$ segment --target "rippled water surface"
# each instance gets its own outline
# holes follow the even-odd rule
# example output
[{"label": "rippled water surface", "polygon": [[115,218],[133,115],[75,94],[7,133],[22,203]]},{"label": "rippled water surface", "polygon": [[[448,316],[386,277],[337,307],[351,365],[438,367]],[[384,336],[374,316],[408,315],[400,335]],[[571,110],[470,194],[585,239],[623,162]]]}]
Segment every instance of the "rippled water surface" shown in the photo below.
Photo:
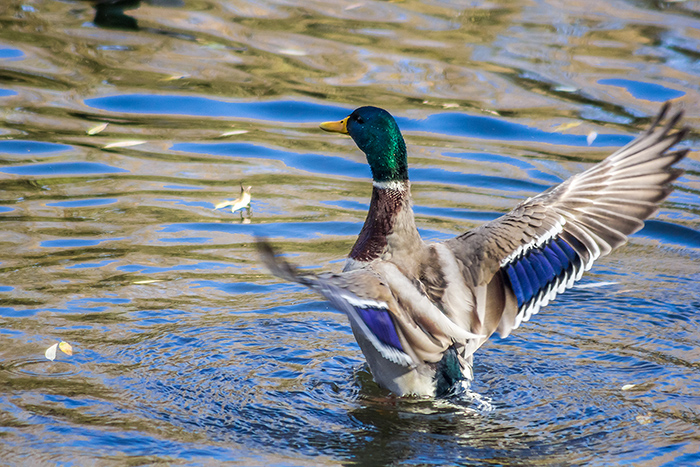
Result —
[{"label": "rippled water surface", "polygon": [[[305,289],[273,279],[260,265],[253,244],[255,234],[268,236],[297,262],[320,270],[338,271],[361,226],[371,191],[367,163],[349,138],[320,132],[317,122],[342,118],[354,107],[372,103],[394,112],[408,142],[418,226],[426,239],[443,240],[494,218],[529,197],[602,159],[643,129],[666,99],[684,108],[691,133],[683,145],[697,151],[700,116],[700,2],[643,0],[427,2],[176,0],[130,1],[99,6],[80,0],[4,0],[0,6],[0,352],[0,458],[3,464],[119,465],[229,463],[235,465],[698,465],[700,459],[700,159],[695,151],[680,165],[686,172],[656,218],[613,255],[600,261],[586,278],[507,339],[494,338],[477,353],[472,395],[439,401],[395,399],[373,383],[345,317]],[[213,208],[219,201],[237,197],[241,183],[254,187],[250,217]],[[47,361],[43,351],[61,340],[72,343],[75,354]]]}]

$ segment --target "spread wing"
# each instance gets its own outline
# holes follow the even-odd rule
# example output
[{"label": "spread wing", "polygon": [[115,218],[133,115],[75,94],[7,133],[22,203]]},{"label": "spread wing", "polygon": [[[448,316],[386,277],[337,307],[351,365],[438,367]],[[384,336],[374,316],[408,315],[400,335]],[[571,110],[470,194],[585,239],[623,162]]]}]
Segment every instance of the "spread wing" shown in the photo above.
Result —
[{"label": "spread wing", "polygon": [[385,359],[405,367],[413,367],[428,362],[441,361],[443,352],[456,341],[460,342],[486,337],[471,333],[451,321],[426,296],[422,295],[392,263],[378,264],[379,272],[371,267],[335,274],[323,274],[319,275],[303,273],[276,254],[268,242],[258,238],[257,245],[264,262],[273,274],[283,279],[305,285],[326,298],[333,306],[347,315],[356,338],[367,358],[377,353]]},{"label": "spread wing", "polygon": [[[559,293],[572,286],[595,261],[626,242],[628,236],[643,227],[643,221],[657,212],[658,206],[672,191],[671,183],[684,172],[672,166],[686,155],[688,149],[672,152],[668,150],[686,136],[687,130],[673,131],[683,112],[676,112],[663,127],[659,125],[670,108],[665,104],[650,129],[600,163],[533,198],[527,200],[505,215],[444,243],[440,247],[448,250],[467,287],[472,291],[475,303],[461,309],[447,307],[446,314],[472,332],[488,335],[497,330],[503,338],[537,312]],[[438,297],[448,289],[438,284],[433,292]],[[443,268],[447,254],[442,250]]]}]

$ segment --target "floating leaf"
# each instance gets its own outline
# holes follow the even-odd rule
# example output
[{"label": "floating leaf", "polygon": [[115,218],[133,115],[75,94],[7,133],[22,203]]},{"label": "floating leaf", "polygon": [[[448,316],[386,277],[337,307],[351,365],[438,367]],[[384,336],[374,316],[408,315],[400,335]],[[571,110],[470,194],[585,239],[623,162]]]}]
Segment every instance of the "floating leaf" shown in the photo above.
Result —
[{"label": "floating leaf", "polygon": [[161,79],[161,81],[171,81],[183,79],[189,76],[190,75],[183,74],[179,74],[181,75],[172,75],[166,78]]},{"label": "floating leaf", "polygon": [[134,146],[146,143],[146,141],[138,140],[123,140],[125,141],[120,141],[112,143],[110,143],[104,146],[105,149],[116,148],[122,148]]},{"label": "floating leaf", "polygon": [[227,48],[226,45],[217,42],[209,41],[203,39],[199,39],[196,41],[202,44],[202,45],[211,49],[218,50],[224,50]]},{"label": "floating leaf", "polygon": [[296,49],[280,49],[278,52],[281,54],[292,56],[304,56],[308,54],[304,51]]},{"label": "floating leaf", "polygon": [[647,415],[638,415],[635,417],[638,423],[642,425],[644,425],[648,424],[652,422],[652,418],[650,413],[645,414]]},{"label": "floating leaf", "polygon": [[139,281],[134,281],[133,284],[147,284],[161,282],[164,280],[141,280]]},{"label": "floating leaf", "polygon": [[589,133],[587,137],[587,142],[589,146],[592,144],[597,137],[598,136],[597,132],[593,131]]},{"label": "floating leaf", "polygon": [[500,114],[496,111],[488,109],[485,109],[481,108],[480,110],[484,112],[495,116],[500,117]]},{"label": "floating leaf", "polygon": [[245,187],[241,186],[241,196],[234,200],[226,200],[217,204],[213,209],[220,209],[228,206],[232,206],[231,212],[235,212],[237,210],[245,207],[250,204],[251,198],[250,191],[252,187],[250,186]]},{"label": "floating leaf", "polygon": [[72,346],[68,343],[64,341],[61,341],[58,345],[59,349],[64,353],[67,355],[72,356],[73,354]]},{"label": "floating leaf", "polygon": [[240,130],[234,130],[227,132],[221,134],[220,137],[224,137],[238,135],[244,134],[248,133],[248,131],[239,129]]},{"label": "floating leaf", "polygon": [[101,132],[107,128],[109,124],[107,123],[102,123],[92,128],[87,131],[87,134],[92,136]]},{"label": "floating leaf", "polygon": [[228,206],[233,204],[236,201],[229,200],[225,200],[215,205],[214,208],[216,210],[221,209]]},{"label": "floating leaf", "polygon": [[561,124],[554,128],[555,133],[556,132],[560,132],[579,126],[583,122],[577,121],[573,121],[575,122],[570,122]]},{"label": "floating leaf", "polygon": [[558,92],[562,92],[571,93],[575,92],[579,89],[573,86],[564,85],[560,85],[555,87],[554,86],[554,90]]},{"label": "floating leaf", "polygon": [[250,201],[250,196],[248,196],[248,199],[227,200],[220,203],[215,206],[215,209],[220,209],[228,206],[232,206],[231,211],[234,212],[239,209],[246,207]]},{"label": "floating leaf", "polygon": [[57,350],[58,346],[58,344],[54,344],[48,348],[45,352],[45,357],[49,360],[53,361],[56,357]]}]

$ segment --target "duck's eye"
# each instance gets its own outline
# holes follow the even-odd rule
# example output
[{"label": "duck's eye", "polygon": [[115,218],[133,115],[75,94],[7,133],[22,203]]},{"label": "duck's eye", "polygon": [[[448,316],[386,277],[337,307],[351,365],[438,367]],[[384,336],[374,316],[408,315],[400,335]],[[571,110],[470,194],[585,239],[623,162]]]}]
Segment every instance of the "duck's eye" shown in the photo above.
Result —
[{"label": "duck's eye", "polygon": [[364,121],[361,116],[356,116],[355,119],[356,122],[363,125]]}]

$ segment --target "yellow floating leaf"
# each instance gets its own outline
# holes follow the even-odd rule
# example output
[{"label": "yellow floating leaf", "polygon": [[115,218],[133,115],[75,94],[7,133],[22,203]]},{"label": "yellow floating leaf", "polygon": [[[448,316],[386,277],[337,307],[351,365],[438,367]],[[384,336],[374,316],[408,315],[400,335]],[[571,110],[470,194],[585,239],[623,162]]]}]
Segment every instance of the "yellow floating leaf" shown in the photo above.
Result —
[{"label": "yellow floating leaf", "polygon": [[214,208],[215,210],[223,208],[233,204],[236,201],[234,200],[225,200],[221,202],[217,204],[216,204]]},{"label": "yellow floating leaf", "polygon": [[102,123],[88,130],[87,133],[89,135],[93,135],[97,134],[101,132],[107,128],[109,124],[107,123]]},{"label": "yellow floating leaf", "polygon": [[68,343],[64,341],[61,341],[58,345],[59,349],[64,353],[67,355],[72,356],[73,354],[72,346]]},{"label": "yellow floating leaf", "polygon": [[239,209],[241,209],[249,205],[250,201],[250,196],[248,195],[249,196],[245,199],[241,199],[235,200],[237,201],[232,204],[231,211],[232,213]]},{"label": "yellow floating leaf", "polygon": [[139,280],[141,281],[136,281],[132,283],[134,284],[147,284],[161,282],[164,280]]},{"label": "yellow floating leaf", "polygon": [[554,128],[555,133],[556,132],[560,132],[579,126],[583,122],[579,121],[573,121],[575,122],[570,122],[561,124]]},{"label": "yellow floating leaf", "polygon": [[650,413],[645,414],[647,415],[638,415],[635,417],[638,423],[642,425],[644,425],[648,424],[652,422],[652,418]]},{"label": "yellow floating leaf", "polygon": [[231,212],[235,212],[237,210],[245,207],[250,204],[251,198],[250,191],[252,187],[250,186],[245,187],[241,186],[241,196],[234,200],[226,200],[219,203],[214,207],[215,210],[223,208],[228,206],[232,206]]},{"label": "yellow floating leaf", "polygon": [[123,140],[125,141],[120,141],[112,143],[110,143],[104,146],[105,149],[114,148],[122,148],[134,146],[146,143],[146,141],[138,140]]},{"label": "yellow floating leaf", "polygon": [[183,79],[189,76],[185,74],[180,74],[182,75],[172,75],[166,78],[161,79],[161,81],[171,81]]},{"label": "yellow floating leaf", "polygon": [[223,44],[211,41],[203,40],[198,40],[198,42],[202,44],[202,45],[211,49],[218,50],[224,50],[228,47],[227,46]]},{"label": "yellow floating leaf", "polygon": [[58,344],[54,344],[48,348],[45,352],[45,357],[49,360],[53,361],[56,357],[56,355]]}]

